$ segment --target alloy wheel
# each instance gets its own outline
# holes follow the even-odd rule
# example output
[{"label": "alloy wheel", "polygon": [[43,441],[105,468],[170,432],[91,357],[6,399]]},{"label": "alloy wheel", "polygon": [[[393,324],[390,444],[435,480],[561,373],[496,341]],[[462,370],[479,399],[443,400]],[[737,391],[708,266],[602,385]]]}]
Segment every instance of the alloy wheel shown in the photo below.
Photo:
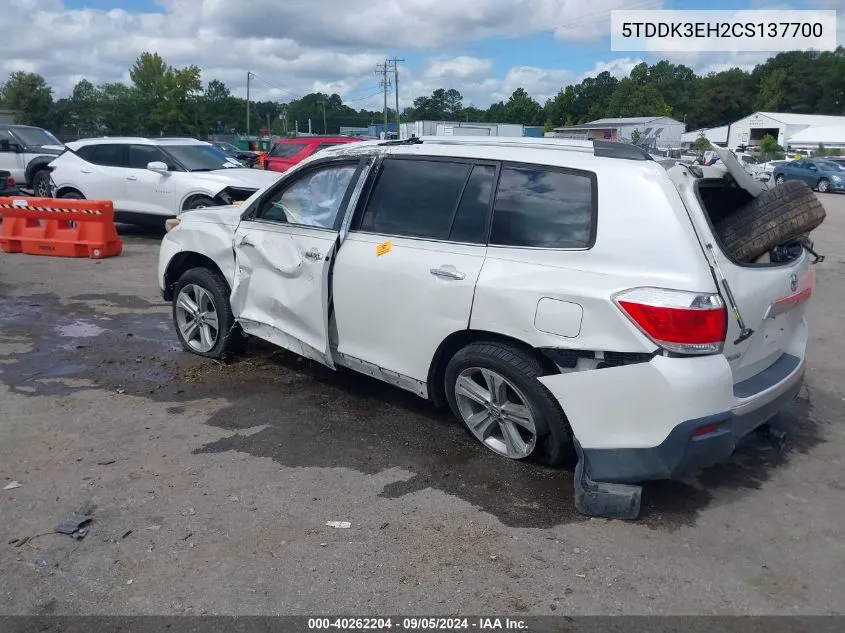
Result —
[{"label": "alloy wheel", "polygon": [[200,353],[207,353],[214,348],[220,335],[218,315],[212,294],[203,287],[193,284],[188,284],[181,289],[176,301],[176,320],[181,336],[190,347]]},{"label": "alloy wheel", "polygon": [[530,455],[536,446],[537,434],[533,415],[522,392],[509,380],[497,372],[488,368],[470,367],[461,372],[457,378],[455,386],[455,396],[457,407],[463,420],[474,435],[489,448],[497,453],[513,459],[521,459]]}]

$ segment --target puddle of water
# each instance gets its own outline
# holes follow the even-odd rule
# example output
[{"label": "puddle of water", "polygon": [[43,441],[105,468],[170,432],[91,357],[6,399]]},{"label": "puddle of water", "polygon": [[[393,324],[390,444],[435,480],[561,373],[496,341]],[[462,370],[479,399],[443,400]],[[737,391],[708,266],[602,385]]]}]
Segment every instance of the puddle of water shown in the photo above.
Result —
[{"label": "puddle of water", "polygon": [[85,321],[79,320],[71,324],[55,327],[60,336],[71,338],[85,338],[96,337],[107,330],[95,324]]}]

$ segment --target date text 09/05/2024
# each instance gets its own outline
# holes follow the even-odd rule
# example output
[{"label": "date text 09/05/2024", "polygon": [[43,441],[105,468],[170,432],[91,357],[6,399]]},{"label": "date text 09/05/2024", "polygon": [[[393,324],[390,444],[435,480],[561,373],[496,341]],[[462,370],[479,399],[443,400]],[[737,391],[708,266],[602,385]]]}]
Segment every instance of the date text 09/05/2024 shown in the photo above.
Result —
[{"label": "date text 09/05/2024", "polygon": [[389,631],[393,629],[411,631],[487,630],[527,630],[527,625],[524,620],[508,618],[490,617],[465,618],[455,617],[403,617],[399,618],[385,617],[354,617],[352,618],[309,618],[307,626],[309,630],[384,631]]}]

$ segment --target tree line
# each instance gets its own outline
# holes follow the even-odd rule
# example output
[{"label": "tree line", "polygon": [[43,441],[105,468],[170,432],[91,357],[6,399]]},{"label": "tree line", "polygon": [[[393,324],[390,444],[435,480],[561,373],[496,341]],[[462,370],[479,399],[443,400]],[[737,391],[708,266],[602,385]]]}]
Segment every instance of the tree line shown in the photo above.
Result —
[{"label": "tree line", "polygon": [[[833,52],[790,52],[777,54],[749,72],[736,68],[699,76],[688,66],[663,61],[635,66],[627,77],[618,79],[606,71],[564,88],[542,104],[520,87],[508,99],[480,108],[466,101],[457,88],[439,88],[427,96],[418,96],[401,114],[401,121],[436,120],[517,123],[553,128],[608,117],[649,116],[666,115],[685,122],[690,129],[723,125],[757,111],[845,115],[845,49],[839,47]],[[14,71],[0,90],[0,106],[12,110],[19,122],[48,128],[65,138],[99,135],[174,135],[241,134],[247,130],[247,101],[233,95],[223,82],[215,79],[203,86],[199,67],[172,68],[156,53],[142,53],[129,71],[130,83],[107,83],[96,87],[85,79],[76,84],[70,96],[54,100],[53,90],[39,74]],[[362,127],[383,121],[383,112],[353,108],[337,94],[312,93],[286,102],[260,101],[250,103],[250,129],[270,128],[276,134],[293,133],[296,121],[305,132],[310,118],[313,132],[338,133],[341,126]],[[395,121],[395,112],[390,111],[388,120]]]}]

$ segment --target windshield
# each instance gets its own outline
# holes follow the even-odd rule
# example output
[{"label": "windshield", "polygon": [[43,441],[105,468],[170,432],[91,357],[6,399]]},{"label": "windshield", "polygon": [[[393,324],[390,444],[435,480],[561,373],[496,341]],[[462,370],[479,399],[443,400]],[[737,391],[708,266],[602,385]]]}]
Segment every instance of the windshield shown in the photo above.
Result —
[{"label": "windshield", "polygon": [[817,161],[818,166],[823,169],[830,171],[845,171],[845,167],[840,164],[833,161]]},{"label": "windshield", "polygon": [[26,145],[33,146],[56,145],[63,145],[55,136],[45,130],[38,128],[21,127],[23,128],[13,128],[13,133]]},{"label": "windshield", "polygon": [[172,156],[184,166],[189,172],[206,171],[211,171],[223,169],[240,167],[242,166],[218,148],[212,145],[167,145],[160,147]]},{"label": "windshield", "polygon": [[228,152],[234,152],[241,151],[237,147],[230,143],[222,142],[218,142],[214,145],[221,149]]}]

